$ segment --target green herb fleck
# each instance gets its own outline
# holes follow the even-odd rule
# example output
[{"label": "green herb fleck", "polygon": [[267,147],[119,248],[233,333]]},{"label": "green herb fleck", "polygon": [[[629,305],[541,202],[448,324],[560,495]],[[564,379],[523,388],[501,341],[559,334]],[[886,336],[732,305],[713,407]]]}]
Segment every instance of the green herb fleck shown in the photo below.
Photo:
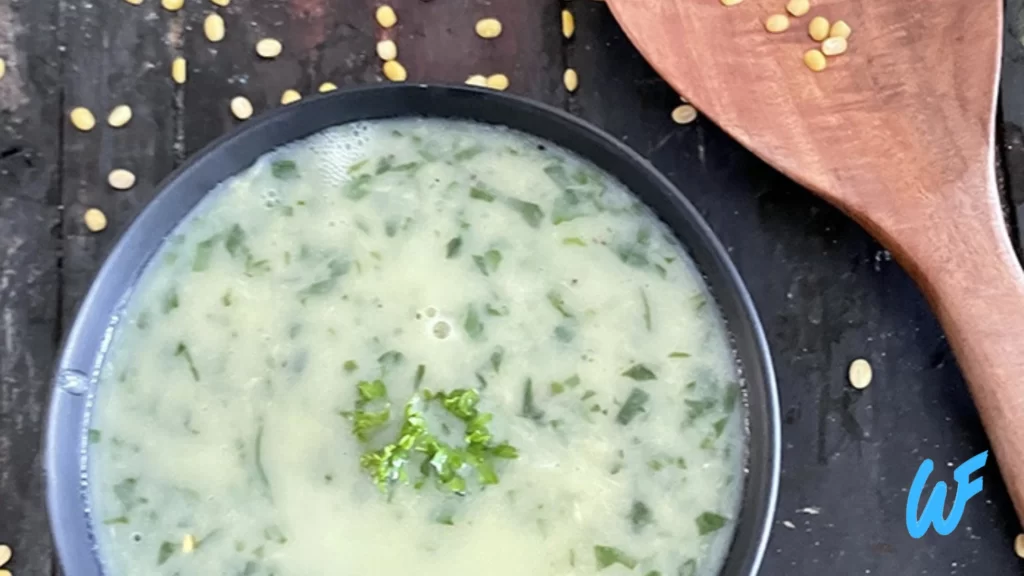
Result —
[{"label": "green herb fleck", "polygon": [[499,345],[500,346],[496,346],[490,357],[490,362],[491,366],[496,373],[500,372],[500,369],[502,364],[505,351],[503,347]]},{"label": "green herb fleck", "polygon": [[691,355],[685,352],[673,352],[669,354],[669,358],[678,359],[688,358],[692,356]]},{"label": "green herb fleck", "polygon": [[627,425],[635,418],[642,413],[646,412],[645,404],[650,400],[650,395],[646,392],[638,388],[633,388],[625,401],[616,417],[616,421],[622,425]]},{"label": "green herb fleck", "polygon": [[614,547],[598,545],[594,547],[594,552],[598,570],[602,570],[615,564],[619,564],[631,570],[639,563],[636,559],[619,549]]},{"label": "green herb fleck", "polygon": [[172,288],[166,293],[162,303],[161,310],[165,315],[178,308],[180,304],[178,292],[176,288]]},{"label": "green herb fleck", "polygon": [[474,255],[473,260],[480,271],[486,276],[496,272],[501,263],[503,258],[501,252],[492,248],[482,255]]},{"label": "green herb fleck", "polygon": [[684,404],[688,407],[687,414],[688,420],[693,421],[699,418],[705,414],[715,406],[716,402],[715,398],[706,398],[699,400],[684,400]]},{"label": "green herb fleck", "polygon": [[496,196],[481,186],[474,186],[470,188],[470,198],[484,201],[485,202],[492,202],[495,200]]},{"label": "green herb fleck", "polygon": [[446,246],[446,258],[451,259],[457,257],[461,249],[462,245],[462,237],[455,237],[448,242]]},{"label": "green herb fleck", "polygon": [[729,418],[725,417],[720,419],[713,424],[714,436],[715,439],[720,438],[724,431],[725,427],[728,422]]},{"label": "green herb fleck", "polygon": [[467,310],[466,317],[464,321],[463,326],[468,336],[474,340],[481,340],[483,337],[484,325],[481,321],[475,306],[470,305]]},{"label": "green herb fleck", "polygon": [[254,466],[259,480],[268,498],[271,493],[270,485],[268,477],[262,463],[262,442],[264,431],[264,425],[260,421],[254,443],[253,456]]},{"label": "green herb fleck", "polygon": [[696,523],[699,535],[703,536],[709,534],[718,530],[725,526],[727,519],[721,515],[707,511],[696,517]]},{"label": "green herb fleck", "polygon": [[723,400],[723,410],[731,414],[735,409],[740,390],[738,383],[731,382],[726,385]]},{"label": "green herb fleck", "polygon": [[299,177],[297,165],[293,160],[279,160],[272,163],[271,169],[273,177],[282,180],[289,180],[296,179]]},{"label": "green herb fleck", "polygon": [[221,297],[221,302],[224,307],[230,307],[233,302],[233,296],[232,291],[229,287]]},{"label": "green herb fleck", "polygon": [[246,234],[239,224],[234,224],[229,230],[225,238],[225,247],[230,255],[234,258],[248,251],[245,248]]},{"label": "green herb fleck", "polygon": [[216,235],[196,244],[192,270],[197,272],[204,271],[208,269],[217,238]]},{"label": "green herb fleck", "polygon": [[622,375],[630,378],[636,381],[647,381],[656,379],[656,375],[648,368],[643,364],[636,364],[622,373]]},{"label": "green herb fleck", "polygon": [[535,228],[539,228],[544,216],[543,212],[539,206],[533,203],[520,200],[513,198],[507,198],[505,201],[506,205],[519,213],[529,226]]},{"label": "green herb fleck", "polygon": [[94,429],[88,429],[88,442],[91,444],[99,443],[102,439],[102,434],[100,430]]},{"label": "green herb fleck", "polygon": [[483,152],[484,150],[483,146],[476,144],[474,144],[455,153],[453,157],[455,161],[463,161],[471,159]]},{"label": "green herb fleck", "polygon": [[687,559],[680,566],[677,572],[677,576],[696,576],[697,572],[697,564],[696,560],[692,559]]},{"label": "green herb fleck", "polygon": [[186,362],[192,376],[195,381],[200,381],[200,375],[196,367],[187,345],[183,342],[179,341],[175,353],[175,357],[182,357]]},{"label": "green herb fleck", "polygon": [[522,405],[520,416],[539,422],[544,417],[544,412],[536,407],[534,401],[532,379],[527,378],[524,385],[524,389]]},{"label": "green herb fleck", "polygon": [[123,515],[116,517],[107,519],[103,521],[103,525],[112,525],[129,524],[129,518]]},{"label": "green herb fleck", "polygon": [[326,278],[313,283],[299,291],[302,297],[306,297],[325,294],[332,290],[336,285],[339,279],[350,271],[351,264],[348,260],[333,259],[327,264],[328,272]]},{"label": "green herb fleck", "polygon": [[347,372],[352,372],[358,369],[358,363],[354,360],[346,360],[343,365],[343,369]]},{"label": "green herb fleck", "polygon": [[414,379],[414,389],[417,390],[419,389],[425,376],[426,368],[424,364],[419,364],[417,367]]},{"label": "green herb fleck", "polygon": [[357,201],[362,199],[369,195],[371,191],[368,184],[374,179],[372,175],[363,173],[345,183],[342,191],[345,196],[353,201]]},{"label": "green herb fleck", "polygon": [[547,298],[549,302],[563,317],[568,318],[575,317],[572,313],[568,311],[564,299],[558,291],[553,289],[547,293]]},{"label": "green herb fleck", "polygon": [[642,288],[640,292],[643,305],[643,316],[645,325],[648,332],[652,331],[651,311],[648,299],[645,292]]},{"label": "green herb fleck", "polygon": [[644,502],[638,500],[633,502],[629,515],[629,518],[634,532],[640,532],[648,525],[654,522],[653,512],[650,509]]},{"label": "green herb fleck", "polygon": [[358,171],[368,163],[370,159],[364,159],[353,164],[347,169],[347,173],[351,175]]},{"label": "green herb fleck", "polygon": [[380,367],[382,375],[385,375],[404,361],[404,355],[400,352],[396,350],[391,350],[382,354],[378,359],[378,363]]},{"label": "green herb fleck", "polygon": [[173,543],[165,541],[160,545],[157,557],[157,565],[160,566],[166,563],[178,547]]},{"label": "green herb fleck", "polygon": [[555,328],[554,333],[555,338],[560,341],[566,343],[571,342],[576,337],[576,332],[573,327],[566,325],[560,325]]},{"label": "green herb fleck", "polygon": [[587,246],[586,245],[585,241],[578,237],[569,237],[563,239],[562,243],[566,245],[573,245],[583,247]]}]

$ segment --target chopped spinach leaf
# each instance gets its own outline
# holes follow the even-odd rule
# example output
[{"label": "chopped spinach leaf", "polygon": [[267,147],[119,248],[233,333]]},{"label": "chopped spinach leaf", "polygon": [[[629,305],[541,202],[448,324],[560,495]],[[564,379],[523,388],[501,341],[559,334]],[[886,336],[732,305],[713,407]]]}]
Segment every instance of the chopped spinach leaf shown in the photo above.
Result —
[{"label": "chopped spinach leaf", "polygon": [[677,572],[677,576],[696,576],[697,572],[697,564],[696,560],[692,559],[687,559],[680,566]]},{"label": "chopped spinach leaf", "polygon": [[343,368],[346,372],[350,372],[354,371],[358,369],[358,363],[354,360],[348,360],[343,363]]},{"label": "chopped spinach leaf", "polygon": [[587,246],[586,245],[585,241],[578,237],[569,237],[563,239],[562,243],[566,245],[573,245],[583,247]]},{"label": "chopped spinach leaf", "polygon": [[174,553],[177,547],[174,543],[163,541],[159,548],[157,556],[157,565],[160,566],[166,563]]},{"label": "chopped spinach leaf", "polygon": [[496,346],[490,357],[490,363],[495,373],[499,373],[502,364],[505,351],[504,347],[500,346]]},{"label": "chopped spinach leaf", "polygon": [[734,411],[740,391],[739,385],[735,382],[731,382],[726,385],[723,400],[723,408],[727,413],[731,413]]},{"label": "chopped spinach leaf", "polygon": [[346,260],[334,259],[328,262],[328,272],[326,278],[313,283],[299,291],[303,298],[311,296],[326,294],[336,286],[339,279],[348,273],[351,267],[351,263]]},{"label": "chopped spinach leaf", "polygon": [[123,515],[116,517],[107,519],[103,521],[103,525],[112,525],[129,524],[129,518]]},{"label": "chopped spinach leaf", "polygon": [[575,316],[570,312],[568,310],[565,302],[559,291],[552,289],[547,294],[547,298],[550,304],[565,318],[572,318]]},{"label": "chopped spinach leaf", "polygon": [[204,271],[208,269],[217,238],[216,235],[196,244],[192,270],[197,272]]},{"label": "chopped spinach leaf", "polygon": [[187,345],[183,342],[179,341],[175,353],[175,357],[182,357],[186,362],[192,376],[195,381],[200,381],[200,376]]},{"label": "chopped spinach leaf", "polygon": [[374,179],[372,175],[363,173],[348,181],[344,184],[342,192],[348,198],[355,201],[361,200],[370,194],[371,190],[368,184]]},{"label": "chopped spinach leaf", "polygon": [[524,385],[522,405],[520,416],[539,422],[544,417],[544,412],[537,407],[534,402],[532,379],[527,378]]},{"label": "chopped spinach leaf", "polygon": [[165,294],[161,309],[164,314],[167,314],[179,307],[180,302],[178,293],[176,288],[172,288]]},{"label": "chopped spinach leaf", "polygon": [[725,417],[720,419],[713,424],[714,436],[715,439],[720,438],[724,431],[725,427],[728,422],[729,418]]},{"label": "chopped spinach leaf", "polygon": [[459,161],[463,161],[471,159],[478,155],[484,151],[484,147],[478,144],[474,144],[457,152],[453,155],[454,160]]},{"label": "chopped spinach leaf", "polygon": [[264,431],[264,425],[260,421],[254,443],[253,457],[254,465],[259,481],[269,499],[271,492],[270,483],[262,463],[262,442]]},{"label": "chopped spinach leaf", "polygon": [[487,304],[485,308],[487,314],[493,316],[506,316],[509,314],[509,310],[507,306],[495,306],[491,304]]},{"label": "chopped spinach leaf", "polygon": [[654,522],[653,512],[650,509],[644,502],[638,500],[633,502],[629,515],[629,518],[634,532],[640,532],[648,525]]},{"label": "chopped spinach leaf", "polygon": [[418,364],[414,379],[414,389],[417,390],[419,389],[425,376],[426,368],[424,364]]},{"label": "chopped spinach leaf", "polygon": [[224,307],[230,307],[233,302],[233,296],[232,291],[229,287],[221,297],[221,302]]},{"label": "chopped spinach leaf", "polygon": [[656,379],[656,375],[647,367],[643,364],[636,364],[623,372],[622,375],[637,381],[647,381]]},{"label": "chopped spinach leaf", "polygon": [[481,200],[485,202],[493,202],[497,197],[481,185],[471,187],[469,195],[471,199]]},{"label": "chopped spinach leaf", "polygon": [[693,421],[699,418],[705,414],[715,406],[716,402],[715,398],[704,398],[700,400],[684,400],[684,404],[688,407],[687,414],[688,420]]},{"label": "chopped spinach leaf", "polygon": [[100,430],[94,429],[88,429],[88,442],[91,444],[95,444],[101,442],[102,438],[102,434]]},{"label": "chopped spinach leaf", "polygon": [[571,342],[576,337],[576,331],[574,327],[564,324],[556,327],[554,331],[554,336],[558,341],[566,343]]},{"label": "chopped spinach leaf", "polygon": [[633,388],[625,401],[616,417],[616,421],[622,425],[627,425],[635,418],[642,413],[646,412],[646,405],[650,398],[648,393],[638,388]]},{"label": "chopped spinach leaf", "polygon": [[448,242],[446,246],[446,258],[451,259],[458,256],[462,246],[462,237],[455,237]]},{"label": "chopped spinach leaf", "polygon": [[138,483],[137,478],[127,478],[113,485],[113,491],[115,496],[120,502],[125,512],[130,513],[134,507],[140,504],[146,503],[146,499],[139,497],[137,493]]},{"label": "chopped spinach leaf", "polygon": [[689,358],[691,355],[685,352],[673,352],[669,354],[669,358],[680,359],[685,358]]},{"label": "chopped spinach leaf", "polygon": [[469,337],[474,340],[480,340],[483,338],[484,326],[474,305],[470,305],[467,310],[466,317],[463,324],[464,329]]},{"label": "chopped spinach leaf", "polygon": [[503,258],[501,252],[494,249],[486,251],[483,255],[474,255],[473,260],[480,271],[486,276],[496,272],[501,263]]},{"label": "chopped spinach leaf", "polygon": [[245,249],[246,234],[239,224],[233,224],[225,237],[225,247],[228,252],[233,258],[243,254],[248,251]]},{"label": "chopped spinach leaf", "polygon": [[385,375],[404,361],[404,355],[400,352],[393,349],[382,354],[378,359],[378,363],[381,369],[382,375]]},{"label": "chopped spinach leaf", "polygon": [[643,317],[647,331],[649,332],[652,331],[651,311],[648,299],[645,291],[642,289],[640,290],[643,307]]},{"label": "chopped spinach leaf", "polygon": [[353,164],[347,169],[347,173],[351,175],[358,171],[368,163],[370,159],[364,159]]},{"label": "chopped spinach leaf", "polygon": [[282,180],[290,180],[297,179],[299,176],[296,162],[289,160],[279,160],[272,163],[271,170],[273,177]]},{"label": "chopped spinach leaf", "polygon": [[716,513],[707,511],[696,517],[695,521],[697,526],[699,535],[703,536],[716,531],[724,527],[727,521],[726,518]]},{"label": "chopped spinach leaf", "polygon": [[616,547],[598,545],[594,547],[595,560],[599,571],[615,564],[619,564],[629,569],[635,568],[638,563],[636,559]]},{"label": "chopped spinach leaf", "polygon": [[506,198],[505,204],[521,215],[528,225],[534,228],[539,228],[544,216],[543,212],[539,206],[533,203],[520,200],[513,198]]}]

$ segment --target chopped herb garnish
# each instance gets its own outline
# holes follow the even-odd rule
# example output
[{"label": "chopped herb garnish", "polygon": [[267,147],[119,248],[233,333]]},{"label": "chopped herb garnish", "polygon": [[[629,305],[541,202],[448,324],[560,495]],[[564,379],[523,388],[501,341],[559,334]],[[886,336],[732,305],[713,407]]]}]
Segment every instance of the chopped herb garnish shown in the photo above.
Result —
[{"label": "chopped herb garnish", "polygon": [[566,343],[570,342],[576,337],[576,332],[573,327],[566,325],[560,325],[555,328],[554,333],[555,338],[560,341]]},{"label": "chopped herb garnish", "polygon": [[525,380],[522,405],[520,416],[539,422],[544,417],[544,412],[535,406],[534,399],[532,379],[528,378]]},{"label": "chopped herb garnish", "polygon": [[129,518],[125,516],[120,516],[108,519],[103,521],[103,525],[110,525],[129,524]]},{"label": "chopped herb garnish", "polygon": [[564,299],[558,291],[553,289],[547,293],[547,298],[549,302],[563,317],[568,318],[575,317],[572,313],[568,311]]},{"label": "chopped herb garnish", "polygon": [[419,389],[425,376],[426,368],[422,363],[417,366],[416,372],[414,378],[414,389],[417,390]]},{"label": "chopped herb garnish", "polygon": [[230,307],[233,302],[233,296],[232,291],[229,287],[221,297],[221,302],[224,307]]},{"label": "chopped herb garnish", "polygon": [[198,272],[208,269],[217,238],[216,235],[196,244],[192,270]]},{"label": "chopped herb garnish", "polygon": [[448,242],[446,246],[446,258],[451,259],[457,257],[461,249],[462,245],[462,237],[455,237]]},{"label": "chopped herb garnish", "polygon": [[359,170],[366,165],[369,161],[369,159],[365,159],[351,165],[347,170],[347,174],[353,174]]},{"label": "chopped herb garnish", "polygon": [[638,388],[633,388],[625,401],[616,417],[616,421],[622,425],[627,425],[635,418],[639,415],[646,412],[646,403],[650,400],[650,395],[646,392]]},{"label": "chopped herb garnish", "polygon": [[496,346],[490,357],[490,363],[496,374],[500,371],[505,351],[503,347],[499,345],[500,346]]},{"label": "chopped herb garnish", "polygon": [[350,372],[354,371],[358,369],[358,363],[354,360],[348,360],[343,363],[343,368],[346,372]]},{"label": "chopped herb garnish", "polygon": [[521,215],[528,225],[534,228],[539,228],[544,216],[543,212],[539,206],[533,203],[520,200],[513,198],[506,198],[505,204]]},{"label": "chopped herb garnish", "polygon": [[200,375],[195,365],[187,345],[183,342],[179,342],[176,349],[175,354],[176,357],[182,357],[186,362],[192,376],[195,381],[200,381]]},{"label": "chopped herb garnish", "polygon": [[638,500],[633,502],[629,515],[629,518],[634,532],[640,532],[645,527],[654,521],[653,513],[650,509],[644,502]]},{"label": "chopped herb garnish", "polygon": [[171,288],[165,295],[161,308],[163,313],[166,314],[178,308],[180,303],[178,293],[176,288]]},{"label": "chopped herb garnish", "polygon": [[573,245],[583,247],[587,246],[586,245],[585,241],[578,237],[569,237],[563,239],[562,243],[566,245]]},{"label": "chopped herb garnish", "polygon": [[[147,502],[144,498],[140,498],[137,494],[138,480],[135,478],[127,478],[113,485],[113,491],[115,496],[121,503],[125,512],[129,513],[136,505]],[[115,444],[117,439],[115,437]]]},{"label": "chopped herb garnish", "polygon": [[687,559],[680,566],[677,572],[677,576],[696,576],[697,572],[697,564],[696,560],[692,559]]},{"label": "chopped herb garnish", "polygon": [[740,390],[738,383],[731,382],[726,385],[723,400],[723,410],[731,414],[734,411]]},{"label": "chopped herb garnish", "polygon": [[643,307],[643,317],[644,321],[647,331],[652,331],[651,311],[648,299],[645,291],[642,288],[640,291]]},{"label": "chopped herb garnish", "polygon": [[360,200],[369,195],[371,191],[368,185],[373,179],[372,175],[363,173],[353,179],[346,182],[343,188],[343,194],[348,198],[355,201]]},{"label": "chopped herb garnish", "polygon": [[507,306],[495,306],[491,304],[487,304],[485,309],[487,314],[493,316],[506,316],[509,314],[509,310]]},{"label": "chopped herb garnish", "polygon": [[228,252],[233,258],[243,254],[246,250],[244,245],[246,240],[246,234],[239,224],[234,224],[229,230],[225,238],[225,247]]},{"label": "chopped herb garnish", "polygon": [[299,177],[297,165],[293,160],[279,160],[272,163],[271,170],[273,177],[282,180],[291,180]]},{"label": "chopped herb garnish", "polygon": [[262,442],[264,431],[264,425],[260,421],[254,443],[253,454],[253,461],[257,476],[268,498],[270,497],[271,492],[269,480],[262,463]]},{"label": "chopped herb garnish", "polygon": [[705,414],[715,406],[716,402],[715,398],[706,398],[699,400],[684,400],[684,404],[688,407],[687,414],[688,420],[693,421],[699,418]]},{"label": "chopped herb garnish", "polygon": [[483,152],[484,150],[483,146],[476,144],[474,144],[455,153],[453,157],[455,161],[463,161],[471,159]]},{"label": "chopped herb garnish", "polygon": [[713,424],[714,436],[715,439],[720,438],[722,434],[729,419],[728,416],[720,419]]},{"label": "chopped herb garnish", "polygon": [[598,545],[594,547],[595,560],[599,571],[615,564],[619,564],[629,569],[635,568],[638,563],[636,559],[619,549],[614,547]]},{"label": "chopped herb garnish", "polygon": [[100,430],[94,429],[88,429],[88,442],[91,444],[99,443],[102,439],[102,434]]},{"label": "chopped herb garnish", "polygon": [[473,260],[480,271],[486,276],[496,272],[502,261],[502,255],[500,251],[493,249],[486,251],[483,255],[474,255]]},{"label": "chopped herb garnish", "polygon": [[680,359],[687,358],[691,357],[691,355],[685,352],[673,352],[669,354],[669,358]]},{"label": "chopped herb garnish", "polygon": [[700,515],[695,520],[698,530],[699,535],[703,536],[709,534],[718,530],[725,526],[727,519],[719,514],[711,512],[705,512]]},{"label": "chopped herb garnish", "polygon": [[311,296],[324,294],[330,291],[336,286],[338,279],[347,274],[351,268],[351,264],[348,260],[333,259],[327,264],[328,272],[327,277],[312,284],[300,290],[300,295],[305,298]]},{"label": "chopped herb garnish", "polygon": [[385,375],[404,361],[404,356],[401,352],[394,350],[383,353],[378,359],[378,363],[380,367],[382,375]]},{"label": "chopped herb garnish", "polygon": [[480,200],[487,202],[492,202],[495,200],[496,196],[488,191],[488,190],[481,186],[474,186],[470,188],[470,198]]},{"label": "chopped herb garnish", "polygon": [[483,338],[484,325],[481,321],[475,306],[469,305],[463,326],[468,336],[474,340],[479,340]]},{"label": "chopped herb garnish", "polygon": [[177,544],[165,541],[160,545],[157,557],[157,565],[160,566],[166,563],[173,554],[177,548]]},{"label": "chopped herb garnish", "polygon": [[642,364],[636,364],[622,373],[622,376],[625,376],[637,381],[647,381],[656,379],[656,375],[648,368]]}]

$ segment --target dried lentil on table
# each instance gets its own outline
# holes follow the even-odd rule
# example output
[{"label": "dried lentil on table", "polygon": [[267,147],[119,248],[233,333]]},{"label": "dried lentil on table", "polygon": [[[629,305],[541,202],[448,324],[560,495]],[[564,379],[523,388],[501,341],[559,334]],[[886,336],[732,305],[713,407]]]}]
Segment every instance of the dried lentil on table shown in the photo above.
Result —
[{"label": "dried lentil on table", "polygon": [[184,0],[162,0],[161,4],[164,9],[170,11],[177,11],[181,9],[184,5]]},{"label": "dried lentil on table", "polygon": [[187,61],[182,57],[176,57],[173,61],[171,67],[171,75],[174,82],[180,85],[185,83],[187,79]]},{"label": "dried lentil on table", "polygon": [[375,18],[378,24],[383,28],[387,29],[393,27],[398,21],[397,15],[392,7],[388,5],[383,5],[378,7],[375,13]]},{"label": "dried lentil on table", "polygon": [[4,76],[6,72],[6,63],[4,59],[0,57],[0,78],[1,80]]},{"label": "dried lentil on table", "polygon": [[219,14],[211,13],[205,18],[203,27],[206,38],[211,42],[217,43],[222,41],[225,36],[225,23],[223,19]]},{"label": "dried lentil on table", "polygon": [[297,91],[293,89],[286,89],[282,94],[280,101],[282,105],[290,104],[301,100],[301,94]]},{"label": "dried lentil on table", "polygon": [[137,6],[142,4],[142,0],[124,0],[129,4]]},{"label": "dried lentil on table", "polygon": [[403,65],[396,60],[392,60],[384,62],[382,69],[384,76],[389,80],[395,82],[404,82],[407,78],[407,72]]},{"label": "dried lentil on table", "polygon": [[123,104],[114,107],[110,112],[107,119],[109,125],[116,128],[123,127],[131,120],[133,115],[132,110],[128,105]]},{"label": "dried lentil on table", "polygon": [[564,38],[569,39],[573,37],[575,30],[575,22],[574,15],[568,9],[563,9],[561,12],[561,19],[562,33]]},{"label": "dried lentil on table", "polygon": [[325,93],[337,90],[337,85],[332,82],[323,82],[318,88],[318,92]]},{"label": "dried lentil on table", "polygon": [[565,70],[563,77],[563,83],[566,89],[570,92],[575,92],[578,87],[578,74],[573,68],[569,68]]},{"label": "dried lentil on table", "polygon": [[848,378],[851,385],[855,388],[859,390],[863,389],[869,386],[872,380],[873,374],[872,368],[869,362],[861,357],[851,362],[848,373]]},{"label": "dried lentil on table", "polygon": [[694,121],[698,114],[696,109],[692,105],[686,104],[682,104],[673,109],[671,113],[671,117],[674,122],[681,125],[688,124]]},{"label": "dried lentil on table", "polygon": [[829,34],[830,37],[839,37],[848,39],[852,32],[851,28],[844,20],[837,20],[831,27]]},{"label": "dried lentil on table", "polygon": [[787,3],[786,10],[792,15],[796,17],[801,17],[807,14],[810,10],[810,0],[791,0]]},{"label": "dried lentil on table", "polygon": [[261,57],[267,59],[271,59],[275,58],[281,54],[283,50],[282,43],[278,40],[271,38],[265,38],[258,41],[255,47],[256,53]]},{"label": "dried lentil on table", "polygon": [[824,54],[819,49],[811,49],[804,53],[804,62],[807,67],[813,71],[818,72],[823,71],[827,66],[827,60]]},{"label": "dried lentil on table", "polygon": [[847,51],[848,45],[846,38],[840,37],[831,37],[822,42],[821,50],[824,55],[829,56],[834,56],[842,54]]},{"label": "dried lentil on table", "polygon": [[486,86],[496,90],[503,91],[509,88],[510,82],[507,76],[503,74],[494,74],[487,77],[486,82]]},{"label": "dried lentil on table", "polygon": [[245,120],[251,117],[254,111],[252,104],[245,96],[235,96],[230,103],[230,108],[233,115],[240,120]]},{"label": "dried lentil on table", "polygon": [[77,129],[84,132],[90,131],[94,128],[96,123],[95,118],[91,111],[84,107],[76,107],[70,111],[69,118],[73,126]]},{"label": "dried lentil on table", "polygon": [[739,4],[744,0],[721,0],[721,3],[725,6],[734,6]]},{"label": "dried lentil on table", "polygon": [[789,28],[790,24],[789,18],[783,14],[773,14],[766,19],[764,25],[766,30],[771,33],[780,33],[785,31]]},{"label": "dried lentil on table", "polygon": [[388,40],[383,40],[377,43],[376,48],[376,52],[379,58],[383,61],[396,60],[398,53],[397,45],[393,40],[387,39]]},{"label": "dried lentil on table", "polygon": [[107,226],[107,219],[105,214],[100,210],[96,208],[89,208],[84,212],[83,219],[88,230],[95,233],[103,231]]},{"label": "dried lentil on table", "polygon": [[1016,555],[1020,558],[1024,559],[1024,534],[1020,534],[1015,538],[1014,545],[1014,551]]},{"label": "dried lentil on table", "polygon": [[497,18],[485,18],[478,21],[475,26],[475,31],[478,36],[485,39],[490,39],[497,38],[502,32],[502,24]]},{"label": "dried lentil on table", "polygon": [[478,74],[469,76],[466,80],[465,84],[474,86],[485,87],[487,86],[487,77],[483,75]]},{"label": "dried lentil on table", "polygon": [[212,3],[218,6],[222,7],[226,7],[230,4],[230,0],[211,0]]},{"label": "dried lentil on table", "polygon": [[4,566],[10,561],[13,556],[13,552],[9,545],[4,544],[0,544],[0,567]]},{"label": "dried lentil on table", "polygon": [[108,183],[114,190],[127,190],[132,188],[136,182],[136,176],[131,172],[125,169],[113,169],[108,176]]},{"label": "dried lentil on table", "polygon": [[824,41],[829,35],[830,28],[828,19],[818,16],[811,20],[808,26],[808,31],[811,38],[819,42]]}]

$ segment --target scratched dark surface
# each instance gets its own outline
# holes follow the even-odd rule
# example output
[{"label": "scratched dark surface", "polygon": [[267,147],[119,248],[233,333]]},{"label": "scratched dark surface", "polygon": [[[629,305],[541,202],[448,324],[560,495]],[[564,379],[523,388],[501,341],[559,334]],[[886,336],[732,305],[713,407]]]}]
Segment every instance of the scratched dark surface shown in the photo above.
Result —
[{"label": "scratched dark surface", "polygon": [[[57,574],[44,511],[39,446],[50,370],[60,339],[99,264],[119,233],[152,197],[160,180],[191,154],[236,124],[226,102],[238,93],[250,97],[258,112],[277,105],[282,89],[295,88],[307,95],[324,80],[347,86],[381,81],[373,43],[384,36],[395,39],[411,80],[457,82],[474,73],[507,73],[512,91],[570,110],[611,132],[648,157],[689,195],[727,246],[757,302],[774,353],[784,414],[783,482],[778,514],[762,575],[1016,575],[1024,570],[1011,548],[1018,526],[992,460],[986,469],[984,493],[971,502],[956,533],[911,540],[903,522],[906,491],[923,457],[935,460],[939,479],[952,480],[952,468],[988,447],[962,378],[933,316],[910,280],[859,227],[759,161],[702,118],[689,126],[674,126],[667,114],[679,101],[625,40],[603,3],[587,0],[564,2],[577,16],[578,32],[571,42],[560,37],[557,2],[549,0],[396,0],[400,26],[382,33],[372,21],[373,0],[234,0],[228,8],[216,8],[205,0],[188,0],[185,10],[171,15],[151,0],[136,8],[121,0],[0,0],[0,54],[7,62],[7,74],[0,82],[0,541],[15,548],[9,569],[20,576]],[[1024,202],[1024,0],[1008,0],[998,161],[1011,232],[1019,241]],[[856,357],[869,358],[876,372],[873,386],[861,393],[848,388],[845,367]],[[227,39],[213,46],[202,37],[202,19],[214,8],[226,17]],[[63,114],[77,104],[91,107],[101,124],[89,134],[78,133]],[[286,52],[276,61],[260,61],[253,53],[254,41],[267,35],[282,39]],[[130,192],[111,192],[104,175],[116,166],[135,171],[139,182]],[[506,27],[500,39],[485,42],[472,35],[474,21],[496,15]],[[122,101],[133,106],[135,118],[121,131],[104,126],[106,111]],[[108,213],[110,228],[91,235],[80,221],[85,208],[96,206]],[[175,55],[189,58],[189,82],[176,87],[167,74]],[[580,91],[570,96],[560,86],[566,64],[580,71]]]}]

